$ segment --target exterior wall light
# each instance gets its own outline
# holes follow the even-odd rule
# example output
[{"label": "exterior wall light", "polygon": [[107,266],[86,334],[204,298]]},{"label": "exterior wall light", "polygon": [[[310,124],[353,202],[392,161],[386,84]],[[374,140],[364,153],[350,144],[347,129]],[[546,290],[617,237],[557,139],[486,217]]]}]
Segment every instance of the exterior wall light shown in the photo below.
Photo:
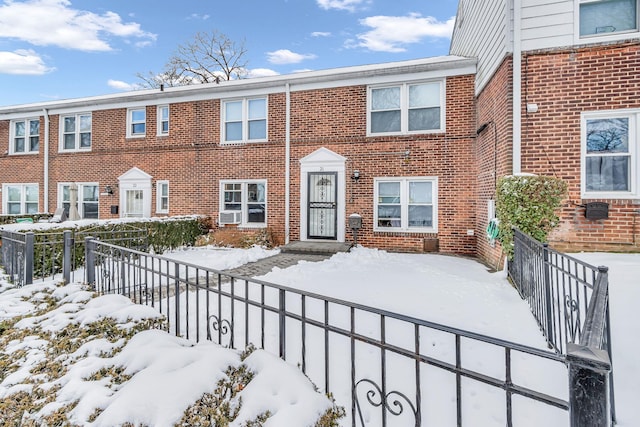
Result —
[{"label": "exterior wall light", "polygon": [[357,182],[360,178],[360,174],[359,170],[354,170],[353,172],[352,179]]}]

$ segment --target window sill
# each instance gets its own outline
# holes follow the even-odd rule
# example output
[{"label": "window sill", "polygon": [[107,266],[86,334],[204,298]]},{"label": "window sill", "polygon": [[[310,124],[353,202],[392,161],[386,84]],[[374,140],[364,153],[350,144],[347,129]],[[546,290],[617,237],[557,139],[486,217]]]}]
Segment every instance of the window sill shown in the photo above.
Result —
[{"label": "window sill", "polygon": [[87,152],[91,152],[91,148],[85,148],[81,149],[63,149],[58,151],[58,153],[62,154],[67,153],[72,153]]},{"label": "window sill", "polygon": [[33,151],[29,152],[9,152],[8,155],[12,156],[31,155],[38,155],[39,153],[39,151]]},{"label": "window sill", "polygon": [[409,136],[422,135],[441,134],[445,133],[445,129],[435,129],[433,130],[414,131],[400,132],[387,132],[375,133],[367,132],[366,137],[373,138],[377,137],[398,136]]},{"label": "window sill", "polygon": [[236,146],[241,145],[256,144],[260,144],[267,143],[270,141],[266,140],[252,140],[248,141],[231,141],[227,142],[225,141],[221,141],[220,144],[222,146]]},{"label": "window sill", "polygon": [[619,194],[613,193],[583,193],[581,196],[582,202],[594,200],[640,200],[640,195],[628,193],[617,193]]},{"label": "window sill", "polygon": [[380,233],[384,233],[407,234],[436,234],[438,231],[434,228],[414,228],[410,229],[394,228],[374,228],[373,232]]},{"label": "window sill", "polygon": [[139,135],[128,135],[127,134],[126,139],[144,139],[146,136],[146,134],[141,134]]}]

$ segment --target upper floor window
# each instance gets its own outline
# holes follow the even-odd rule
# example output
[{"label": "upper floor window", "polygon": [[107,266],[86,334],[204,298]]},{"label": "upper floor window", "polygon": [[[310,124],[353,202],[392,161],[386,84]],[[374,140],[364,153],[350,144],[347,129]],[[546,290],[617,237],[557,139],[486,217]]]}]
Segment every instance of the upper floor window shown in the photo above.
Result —
[{"label": "upper floor window", "polygon": [[374,229],[380,231],[433,232],[437,231],[437,178],[429,177],[414,177],[410,178],[375,178],[374,198],[375,202],[374,217]]},{"label": "upper floor window", "polygon": [[222,141],[229,143],[250,142],[267,141],[267,98],[254,98],[252,99],[247,99],[224,101],[222,104],[223,121],[222,132]]},{"label": "upper floor window", "polygon": [[429,82],[427,83],[416,83],[395,85],[380,87],[370,87],[369,92],[369,101],[368,134],[399,134],[442,131],[444,122],[443,94],[442,82]]},{"label": "upper floor window", "polygon": [[221,182],[221,194],[219,224],[225,224],[234,223],[246,226],[264,226],[266,222],[266,181],[231,181]]},{"label": "upper floor window", "polygon": [[580,18],[579,17],[580,37],[607,35],[613,33],[629,32],[638,30],[638,9],[637,4],[638,0],[580,0],[579,10]]},{"label": "upper floor window", "polygon": [[597,198],[621,198],[638,196],[639,187],[638,154],[639,138],[637,124],[640,117],[640,112],[630,114],[626,113],[588,114],[583,115],[582,182],[583,196]]},{"label": "upper floor window", "polygon": [[146,132],[146,108],[141,108],[129,109],[127,113],[127,137],[141,137],[145,136]]},{"label": "upper floor window", "polygon": [[87,150],[91,148],[92,130],[92,118],[91,114],[75,114],[77,115],[63,116],[61,117],[62,123],[62,145],[61,150]]},{"label": "upper floor window", "polygon": [[10,154],[35,153],[39,152],[39,139],[40,123],[39,119],[29,119],[25,120],[21,120],[13,121],[11,125],[11,135]]},{"label": "upper floor window", "polygon": [[156,186],[157,190],[156,197],[156,213],[169,213],[169,181],[163,180],[158,180]]},{"label": "upper floor window", "polygon": [[33,214],[38,213],[38,204],[39,200],[38,191],[38,184],[3,184],[3,210],[5,214],[15,215],[28,214]]},{"label": "upper floor window", "polygon": [[168,135],[169,131],[169,108],[168,104],[163,106],[158,106],[157,113],[158,122],[157,125],[157,135]]},{"label": "upper floor window", "polygon": [[[99,216],[99,188],[97,183],[76,183],[77,192],[76,201],[76,206],[79,216],[84,219],[97,219]],[[59,194],[58,206],[64,208],[68,216],[71,203],[71,198],[72,184],[68,183],[60,183],[58,186],[58,196]]]}]

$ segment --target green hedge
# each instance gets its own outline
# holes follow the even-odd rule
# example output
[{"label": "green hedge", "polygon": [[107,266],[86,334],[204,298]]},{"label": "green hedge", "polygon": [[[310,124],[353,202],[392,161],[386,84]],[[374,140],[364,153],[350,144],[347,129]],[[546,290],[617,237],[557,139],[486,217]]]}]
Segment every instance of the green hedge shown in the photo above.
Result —
[{"label": "green hedge", "polygon": [[95,237],[103,241],[137,250],[150,251],[158,253],[184,246],[193,246],[197,238],[208,231],[208,219],[203,217],[179,217],[159,220],[130,222],[100,222],[80,227],[66,227],[64,222],[54,229],[40,230],[35,228],[30,230],[27,223],[19,232],[34,231],[34,278],[61,273],[63,268],[63,231],[70,230],[75,240],[74,252],[72,264],[76,267],[83,265],[85,256],[84,239],[88,236]]},{"label": "green hedge", "polygon": [[559,219],[555,212],[560,206],[567,193],[567,183],[554,177],[542,176],[508,176],[501,178],[498,182],[496,201],[496,212],[499,223],[499,237],[504,251],[511,257],[513,253],[513,227],[517,228],[541,242],[546,242],[548,233],[559,224]]}]

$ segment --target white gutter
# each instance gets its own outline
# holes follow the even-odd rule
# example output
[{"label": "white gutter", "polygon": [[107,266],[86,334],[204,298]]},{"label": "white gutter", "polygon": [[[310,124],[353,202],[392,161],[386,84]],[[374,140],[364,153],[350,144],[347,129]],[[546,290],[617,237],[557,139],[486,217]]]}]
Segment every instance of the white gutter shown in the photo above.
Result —
[{"label": "white gutter", "polygon": [[513,153],[512,166],[514,175],[521,173],[521,126],[522,116],[521,112],[522,98],[522,60],[521,55],[522,51],[521,40],[521,5],[519,0],[513,0],[513,102],[512,106],[513,116],[513,128],[512,145]]},{"label": "white gutter", "polygon": [[288,244],[290,240],[290,153],[291,149],[290,144],[290,83],[285,83],[286,99],[286,104],[285,109],[286,113],[285,122],[285,244]]},{"label": "white gutter", "polygon": [[49,212],[49,134],[50,120],[48,111],[45,107],[43,110],[44,120],[44,156],[43,189],[44,212]]}]

